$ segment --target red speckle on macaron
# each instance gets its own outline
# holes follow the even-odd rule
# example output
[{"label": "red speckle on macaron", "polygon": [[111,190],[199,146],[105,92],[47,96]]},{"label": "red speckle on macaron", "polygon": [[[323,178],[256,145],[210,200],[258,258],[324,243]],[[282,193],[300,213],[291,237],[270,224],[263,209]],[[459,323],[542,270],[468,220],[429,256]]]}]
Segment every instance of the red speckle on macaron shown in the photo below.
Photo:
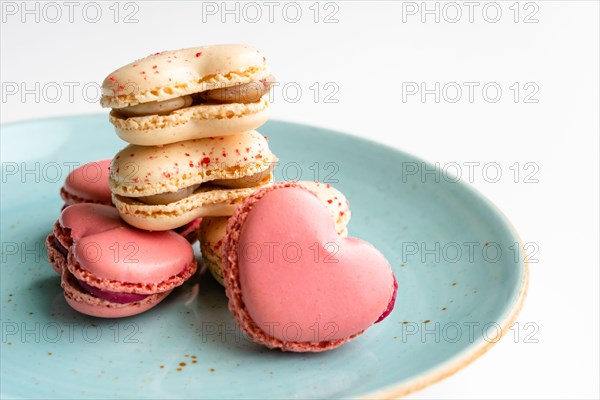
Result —
[{"label": "red speckle on macaron", "polygon": [[202,164],[209,164],[211,160],[209,157],[204,157],[201,161]]}]

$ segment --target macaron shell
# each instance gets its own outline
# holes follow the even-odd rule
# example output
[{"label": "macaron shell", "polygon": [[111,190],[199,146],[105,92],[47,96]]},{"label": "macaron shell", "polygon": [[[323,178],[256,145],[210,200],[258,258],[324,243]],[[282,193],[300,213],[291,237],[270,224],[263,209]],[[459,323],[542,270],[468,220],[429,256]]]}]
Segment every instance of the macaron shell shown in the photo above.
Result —
[{"label": "macaron shell", "polygon": [[[221,252],[223,248],[223,243],[226,233],[228,217],[207,217],[202,221],[199,238],[202,256],[204,261],[212,275],[220,284],[224,286],[224,282],[222,272],[222,261]],[[333,220],[336,224],[336,231],[342,238],[348,235],[347,225],[350,219],[351,214],[348,201],[344,195],[330,184],[311,181],[297,181],[296,184],[309,190],[315,194],[327,208]]]},{"label": "macaron shell", "polygon": [[225,238],[227,227],[229,217],[209,217],[202,220],[200,231],[200,237],[202,242],[209,244],[217,250],[221,250],[222,248],[223,239]]},{"label": "macaron shell", "polygon": [[134,228],[126,224],[120,217],[116,208],[97,204],[84,203],[73,205],[65,209],[55,227],[54,235],[70,250],[66,267],[80,280],[104,290],[133,292],[143,294],[150,294],[171,289],[181,284],[195,272],[196,264],[192,247],[185,238],[172,231],[151,233]]},{"label": "macaron shell", "polygon": [[162,145],[182,141],[217,136],[225,136],[242,133],[258,128],[268,120],[270,113],[268,94],[255,103],[204,104],[180,109],[165,115],[153,115],[128,118],[124,118],[112,111],[108,119],[115,127],[117,135],[123,140],[129,143],[144,146],[151,146]]},{"label": "macaron shell", "polygon": [[147,196],[167,192],[174,192],[183,188],[217,179],[233,179],[255,174],[273,168],[277,159],[271,152],[265,137],[254,130],[245,133],[222,137],[214,137],[169,144],[161,147],[154,147],[131,145],[127,146],[114,157],[110,169],[110,186],[113,193],[124,196],[133,197]]},{"label": "macaron shell", "polygon": [[61,275],[63,267],[67,266],[66,265],[66,258],[56,247],[55,241],[56,239],[53,233],[50,233],[47,237],[45,241],[45,246],[47,250],[48,259],[54,271],[59,275]]},{"label": "macaron shell", "polygon": [[96,317],[105,318],[119,318],[133,316],[144,312],[154,307],[168,296],[171,292],[171,290],[164,292],[151,295],[140,301],[126,304],[113,303],[93,296],[82,291],[78,288],[75,279],[66,268],[64,268],[61,279],[61,285],[64,291],[64,295],[65,299],[70,306],[77,311],[84,314]]},{"label": "macaron shell", "polygon": [[[152,285],[167,281],[181,272],[183,268],[194,260],[193,249],[186,239],[172,231],[158,232],[149,232],[124,226],[118,228],[84,236],[74,243],[72,251],[77,262],[86,273],[97,279],[116,281],[134,284]],[[110,288],[99,287],[103,289],[111,290]]]},{"label": "macaron shell", "polygon": [[222,272],[222,257],[221,253],[223,248],[223,241],[225,237],[229,217],[208,217],[210,218],[205,218],[201,224],[199,236],[200,246],[203,259],[209,270],[213,276],[220,284],[224,286],[224,282]]},{"label": "macaron shell", "polygon": [[341,236],[348,236],[347,225],[351,217],[351,213],[349,203],[344,195],[338,190],[328,183],[323,183],[316,181],[297,181],[296,183],[314,193],[327,208],[332,218],[336,225],[336,231]]},{"label": "macaron shell", "polygon": [[[280,183],[261,191],[250,197],[229,221],[225,243],[223,271],[230,308],[240,326],[252,339],[269,347],[276,347],[293,351],[321,351],[336,347],[359,334],[376,321],[387,308],[394,291],[394,278],[389,264],[381,253],[368,243],[356,238],[342,238],[337,235],[326,207],[312,194],[305,189],[293,184]],[[260,257],[256,258],[256,247],[275,242],[280,244],[272,254],[263,248]],[[283,245],[301,249],[300,256],[284,256]],[[315,250],[320,252],[315,263]]]},{"label": "macaron shell", "polygon": [[90,202],[111,205],[111,191],[108,183],[110,159],[100,161],[87,163],[73,170],[67,177],[61,190],[61,196],[67,205],[73,204],[81,202]]},{"label": "macaron shell", "polygon": [[[329,332],[324,332],[327,340],[343,339],[358,333],[376,321],[389,303],[393,290],[393,277],[389,265],[385,259],[372,245],[355,238],[341,239],[334,231],[327,212],[324,206],[302,190],[291,188],[271,192],[265,195],[261,201],[256,203],[247,218],[239,237],[238,250],[243,252],[252,245],[273,242],[273,238],[279,237],[284,244],[293,244],[294,248],[302,249],[298,259],[294,255],[287,257],[285,251],[274,251],[272,263],[264,260],[254,263],[252,257],[239,257],[239,278],[244,302],[251,318],[265,332],[269,331],[269,322],[278,321],[281,327],[273,327],[273,337],[282,340],[289,340],[282,326],[295,324],[307,328],[318,322],[321,329],[326,329],[329,322]],[[294,341],[309,342],[321,341],[314,330],[304,329]],[[382,265],[388,270],[383,274],[374,274],[368,266]],[[318,264],[314,262],[315,252],[308,253],[317,243],[321,246]],[[273,303],[273,298],[294,298],[292,302]],[[302,207],[303,213],[286,214],[288,210]],[[339,268],[347,271],[351,269],[352,273],[340,273]],[[285,280],[282,280],[281,269],[285,269]],[[311,216],[311,221],[306,221],[306,215]]]},{"label": "macaron shell", "polygon": [[115,208],[109,206],[90,203],[75,204],[63,210],[58,222],[62,227],[70,229],[70,235],[73,241],[79,240],[83,237],[117,228],[125,225],[123,221],[120,219],[119,214]]},{"label": "macaron shell", "polygon": [[255,47],[245,45],[229,44],[197,47],[157,53],[124,66],[112,72],[103,82],[101,103],[103,107],[119,108],[144,102],[165,100],[190,94],[240,83],[246,83],[260,79],[268,75],[268,67],[265,59]]},{"label": "macaron shell", "polygon": [[144,230],[160,231],[178,228],[198,218],[224,216],[231,216],[239,205],[250,195],[261,188],[270,184],[272,178],[270,175],[254,188],[228,189],[211,186],[202,187],[193,194],[179,201],[165,205],[150,205],[139,202],[134,199],[113,194],[113,201],[122,219],[131,225]]},{"label": "macaron shell", "polygon": [[224,279],[222,273],[222,259],[220,253],[213,253],[210,248],[206,249],[201,245],[203,260],[209,271],[213,277],[220,285],[225,286]]}]

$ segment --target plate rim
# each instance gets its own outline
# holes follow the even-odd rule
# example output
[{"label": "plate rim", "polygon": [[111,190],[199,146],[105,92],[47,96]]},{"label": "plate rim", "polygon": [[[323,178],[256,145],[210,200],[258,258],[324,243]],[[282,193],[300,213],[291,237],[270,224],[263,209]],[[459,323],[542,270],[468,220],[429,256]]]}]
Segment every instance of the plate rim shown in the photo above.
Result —
[{"label": "plate rim", "polygon": [[[504,337],[509,328],[516,320],[523,307],[529,285],[530,274],[528,261],[525,259],[516,265],[522,265],[520,284],[516,298],[505,311],[502,321],[498,323],[500,327],[500,335],[493,341],[479,340],[456,354],[450,359],[414,377],[365,393],[352,396],[353,398],[364,399],[380,398],[385,399],[392,399],[405,396],[425,388],[453,375],[468,366],[483,355]],[[333,129],[316,125],[310,125],[297,122],[278,119],[272,119],[268,121],[304,127],[310,129],[318,129],[334,135],[348,136],[355,140],[364,142],[374,146],[387,149],[418,160],[433,168],[437,168],[426,159],[412,154],[398,148],[352,133],[338,131]],[[509,232],[522,248],[523,242],[513,223],[500,208],[477,189],[460,179],[457,183],[470,194],[486,204],[506,226]],[[19,120],[0,124],[1,128],[12,128],[23,124],[51,122],[62,120],[96,118],[108,115],[105,113],[81,113]],[[1,139],[6,140],[6,132],[2,132]]]}]

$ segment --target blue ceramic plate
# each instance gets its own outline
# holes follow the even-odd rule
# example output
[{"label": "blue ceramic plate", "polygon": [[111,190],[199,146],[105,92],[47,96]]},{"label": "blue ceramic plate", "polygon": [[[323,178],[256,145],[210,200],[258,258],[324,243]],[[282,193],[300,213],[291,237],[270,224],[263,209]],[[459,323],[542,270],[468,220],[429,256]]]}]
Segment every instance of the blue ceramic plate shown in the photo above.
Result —
[{"label": "blue ceramic plate", "polygon": [[409,155],[363,139],[313,127],[273,121],[261,128],[281,162],[276,175],[278,179],[320,180],[334,185],[346,194],[352,207],[350,234],[370,241],[383,252],[393,266],[399,285],[397,305],[389,317],[341,348],[320,354],[294,354],[268,350],[247,340],[237,329],[222,288],[207,273],[192,279],[151,311],[135,317],[118,320],[105,320],[82,316],[69,308],[64,300],[57,277],[48,264],[43,242],[63,206],[58,191],[73,165],[111,157],[124,145],[115,135],[105,114],[31,121],[3,126],[1,134],[2,168],[1,215],[2,250],[1,287],[1,397],[56,398],[276,398],[393,397],[424,387],[458,370],[483,353],[512,323],[525,296],[527,273],[518,236],[499,210],[467,186],[435,173],[426,174],[432,167]]}]

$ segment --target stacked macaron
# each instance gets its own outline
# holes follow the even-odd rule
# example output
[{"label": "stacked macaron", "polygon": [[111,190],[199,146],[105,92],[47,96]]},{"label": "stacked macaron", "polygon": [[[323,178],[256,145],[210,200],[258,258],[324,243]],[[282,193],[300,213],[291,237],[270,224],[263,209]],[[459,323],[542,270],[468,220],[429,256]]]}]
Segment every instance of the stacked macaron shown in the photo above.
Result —
[{"label": "stacked macaron", "polygon": [[[60,190],[60,195],[64,202],[63,209],[71,205],[81,203],[92,203],[113,206],[112,195],[109,183],[109,169],[112,159],[106,159],[81,165],[69,173],[63,185]],[[182,226],[172,229],[182,236],[192,244],[196,242],[201,221],[199,218],[193,220]]]},{"label": "stacked macaron", "polygon": [[[253,340],[268,347],[294,351],[321,351],[338,347],[388,315],[394,304],[397,285],[389,264],[381,253],[368,243],[355,238],[346,238],[350,211],[345,196],[329,185],[312,182],[271,184],[273,167],[277,161],[264,137],[254,130],[266,121],[268,114],[268,91],[274,80],[262,55],[249,46],[221,45],[158,53],[115,70],[104,82],[102,104],[112,108],[110,119],[120,137],[131,144],[112,158],[109,180],[113,201],[122,219],[140,229],[158,231],[174,229],[201,217],[200,242],[204,261],[215,278],[223,285],[238,326]],[[290,336],[288,326],[293,326],[297,335]]]},{"label": "stacked macaron", "polygon": [[345,195],[325,182],[273,182],[272,171],[278,159],[269,148],[266,137],[255,131],[268,119],[269,107],[268,92],[274,81],[264,58],[256,48],[240,45],[217,45],[157,53],[113,71],[103,82],[101,104],[112,109],[109,118],[120,138],[130,143],[110,160],[99,161],[98,184],[90,185],[86,165],[73,173],[60,192],[66,206],[46,241],[50,263],[60,276],[66,302],[77,311],[99,317],[125,317],[151,309],[196,272],[197,265],[190,243],[183,238],[199,238],[203,259],[216,280],[224,286],[229,308],[241,330],[256,343],[286,351],[315,352],[337,348],[388,316],[393,309],[398,285],[390,266],[383,254],[366,241],[348,236],[347,227],[351,214]]},{"label": "stacked macaron", "polygon": [[175,287],[180,285],[195,273],[197,265],[191,244],[196,241],[200,220],[195,220],[187,224],[178,231],[148,232],[130,226],[122,220],[112,202],[108,176],[110,160],[103,160],[82,165],[70,172],[60,190],[60,195],[64,202],[60,218],[56,222],[52,233],[47,236],[45,244],[51,266],[60,277],[65,299],[72,308],[82,313],[97,317],[112,318],[131,316],[149,310],[165,298]]},{"label": "stacked macaron", "polygon": [[62,214],[46,241],[50,263],[59,275],[67,302],[77,311],[98,317],[123,317],[147,311],[197,271],[191,243],[197,240],[201,216],[230,216],[246,197],[272,181],[271,172],[277,159],[270,151],[265,137],[253,130],[267,121],[269,109],[268,91],[273,82],[264,57],[253,47],[237,45],[218,45],[158,53],[124,66],[110,74],[103,83],[101,105],[112,108],[109,118],[119,137],[130,144],[109,160],[85,164],[70,173],[60,192],[65,203]]},{"label": "stacked macaron", "polygon": [[215,45],[157,53],[129,64],[111,73],[103,83],[101,105],[112,108],[110,119],[119,137],[130,143],[114,157],[110,167],[109,181],[113,202],[122,218],[131,225],[144,230],[158,231],[177,229],[203,217],[231,216],[245,198],[272,181],[272,170],[277,159],[269,149],[266,138],[254,130],[267,121],[269,110],[268,90],[274,81],[264,57],[256,48],[240,45]]}]

